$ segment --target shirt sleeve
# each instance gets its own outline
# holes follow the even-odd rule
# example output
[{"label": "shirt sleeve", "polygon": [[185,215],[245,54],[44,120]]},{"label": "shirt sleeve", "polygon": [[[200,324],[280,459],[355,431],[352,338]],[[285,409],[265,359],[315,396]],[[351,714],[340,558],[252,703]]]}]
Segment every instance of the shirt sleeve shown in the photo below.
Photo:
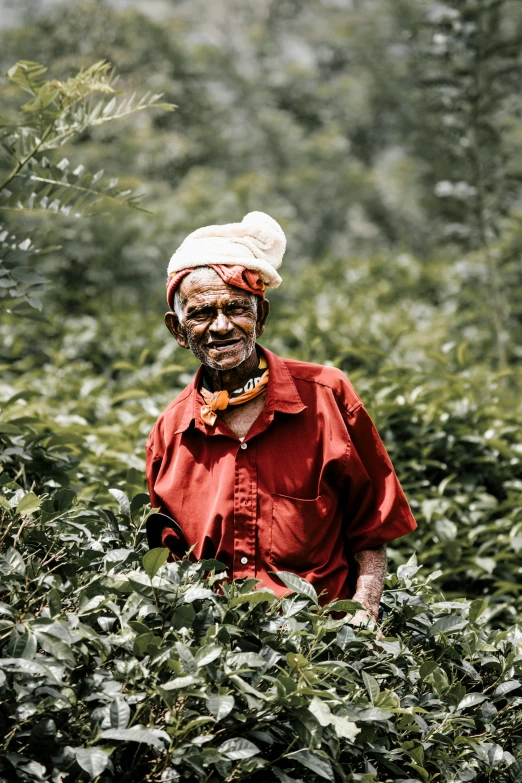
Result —
[{"label": "shirt sleeve", "polygon": [[156,426],[150,434],[146,446],[146,477],[149,493],[151,506],[156,509],[162,506],[154,491],[155,482],[161,466],[162,454],[157,452],[156,443]]},{"label": "shirt sleeve", "polygon": [[[151,504],[152,508],[162,510],[162,504],[155,491],[155,483],[161,467],[163,456],[163,446],[160,434],[155,426],[148,439],[146,446],[146,476]],[[148,532],[149,542],[149,546],[162,546],[168,548],[171,553],[171,559],[179,559],[183,557],[188,547],[187,543],[177,531],[169,527],[167,521],[163,530],[159,530],[156,526],[154,537],[160,539],[155,543],[153,543]]]},{"label": "shirt sleeve", "polygon": [[343,412],[350,440],[348,456],[348,478],[349,482],[345,513],[346,525],[346,536],[349,548],[353,553],[368,549],[375,548],[401,537],[416,529],[417,525],[383,443],[370,417],[360,402],[356,408]]}]

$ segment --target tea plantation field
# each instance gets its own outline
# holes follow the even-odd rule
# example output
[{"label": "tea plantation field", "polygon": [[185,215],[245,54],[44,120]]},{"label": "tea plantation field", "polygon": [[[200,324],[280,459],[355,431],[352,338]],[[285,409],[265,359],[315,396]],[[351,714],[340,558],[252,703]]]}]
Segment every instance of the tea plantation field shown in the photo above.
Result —
[{"label": "tea plantation field", "polygon": [[[521,406],[513,390],[516,377],[489,370],[468,345],[452,343],[450,323],[417,294],[426,272],[412,259],[398,261],[394,272],[379,260],[330,265],[295,277],[285,298],[276,296],[264,343],[281,354],[338,365],[349,375],[380,429],[417,517],[419,530],[390,549],[390,570],[378,629],[355,630],[333,610],[353,608],[348,604],[320,608],[311,586],[290,575],[284,577],[295,592],[283,601],[255,588],[252,580],[227,585],[219,563],[166,563],[162,550],[147,551],[143,527],[149,507],[144,482],[143,445],[156,416],[191,378],[196,366],[190,354],[176,347],[163,325],[160,300],[138,318],[130,311],[50,318],[49,322],[11,321],[2,327],[4,357],[0,430],[2,473],[0,718],[5,741],[0,770],[5,781],[283,781],[517,781],[522,779],[522,635],[517,625],[521,614],[522,487]],[[430,283],[444,290],[445,274]],[[438,353],[425,348],[438,340]]]}]

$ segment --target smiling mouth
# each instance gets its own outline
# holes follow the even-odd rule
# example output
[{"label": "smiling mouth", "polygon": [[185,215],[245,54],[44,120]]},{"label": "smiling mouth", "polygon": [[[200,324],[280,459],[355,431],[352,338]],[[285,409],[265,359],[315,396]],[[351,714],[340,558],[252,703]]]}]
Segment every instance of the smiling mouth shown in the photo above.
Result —
[{"label": "smiling mouth", "polygon": [[229,339],[220,341],[213,341],[207,344],[207,348],[219,351],[224,351],[228,349],[236,347],[242,341],[238,338],[233,339]]}]

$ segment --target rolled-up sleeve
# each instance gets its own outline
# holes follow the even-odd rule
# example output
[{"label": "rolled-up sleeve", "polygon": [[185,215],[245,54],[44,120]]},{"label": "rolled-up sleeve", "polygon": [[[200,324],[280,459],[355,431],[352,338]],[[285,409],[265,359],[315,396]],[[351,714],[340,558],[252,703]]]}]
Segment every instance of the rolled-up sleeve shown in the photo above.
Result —
[{"label": "rolled-up sleeve", "polygon": [[383,443],[370,417],[361,403],[354,410],[346,411],[344,416],[350,440],[347,458],[347,474],[348,486],[345,511],[346,534],[348,549],[353,552],[375,548],[408,534],[417,527],[415,520]]}]

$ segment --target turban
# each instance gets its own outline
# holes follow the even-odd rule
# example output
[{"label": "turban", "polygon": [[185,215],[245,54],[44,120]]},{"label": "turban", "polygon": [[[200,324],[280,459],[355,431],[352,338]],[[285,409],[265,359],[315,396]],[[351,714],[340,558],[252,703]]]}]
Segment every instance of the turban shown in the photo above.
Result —
[{"label": "turban", "polygon": [[174,293],[181,280],[198,266],[208,266],[215,270],[225,282],[260,296],[264,296],[265,287],[276,288],[282,281],[277,271],[281,264],[286,246],[285,234],[279,224],[268,215],[262,212],[251,212],[244,217],[241,223],[208,226],[196,230],[187,237],[173,255],[168,266],[167,297],[169,305],[173,309]]}]

